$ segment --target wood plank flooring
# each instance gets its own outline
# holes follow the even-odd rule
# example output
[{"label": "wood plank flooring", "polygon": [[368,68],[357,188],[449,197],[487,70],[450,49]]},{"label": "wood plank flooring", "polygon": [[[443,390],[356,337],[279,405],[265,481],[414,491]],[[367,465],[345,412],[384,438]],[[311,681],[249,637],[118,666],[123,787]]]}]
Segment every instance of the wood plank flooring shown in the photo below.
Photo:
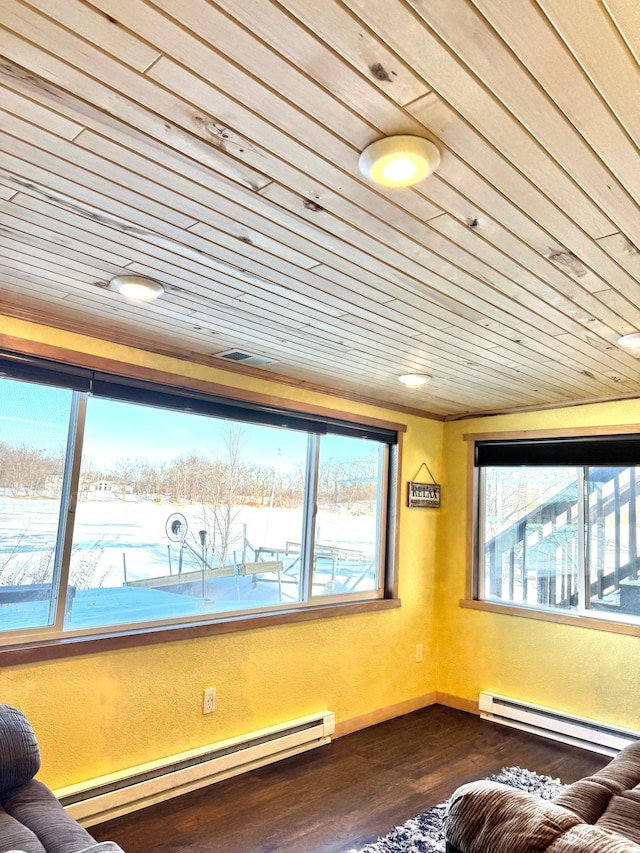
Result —
[{"label": "wood plank flooring", "polygon": [[447,798],[458,785],[497,772],[505,766],[517,765],[570,782],[596,771],[608,762],[609,758],[480,720],[477,716],[436,705],[338,739],[327,746],[89,829],[98,840],[115,840],[128,853],[300,853],[340,853],[372,842],[398,824]]}]

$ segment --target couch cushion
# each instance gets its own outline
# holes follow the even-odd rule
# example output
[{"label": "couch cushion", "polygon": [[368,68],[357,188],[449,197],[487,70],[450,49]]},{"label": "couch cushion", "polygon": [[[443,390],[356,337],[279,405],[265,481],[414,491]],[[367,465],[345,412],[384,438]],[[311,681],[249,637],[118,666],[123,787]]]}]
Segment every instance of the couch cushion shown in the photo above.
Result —
[{"label": "couch cushion", "polygon": [[594,824],[607,808],[612,797],[624,790],[620,783],[616,784],[609,780],[600,780],[593,778],[585,778],[574,783],[554,798],[554,802],[574,812],[586,823]]},{"label": "couch cushion", "polygon": [[[582,823],[571,828],[565,833],[557,838],[555,842],[549,847],[547,853],[640,853],[640,846],[618,834],[594,825]],[[529,848],[522,848],[523,852]]]},{"label": "couch cushion", "polygon": [[575,782],[553,799],[555,803],[571,810],[589,824],[595,824],[620,833],[640,844],[640,786],[640,765],[640,741],[626,747],[619,753],[598,773]]},{"label": "couch cushion", "polygon": [[629,790],[640,784],[640,741],[628,745],[622,750],[601,770],[590,778],[598,780],[605,784],[609,782],[620,786],[624,790]]},{"label": "couch cushion", "polygon": [[464,785],[457,789],[451,798],[445,824],[446,838],[455,846],[466,853],[512,853],[517,850],[524,850],[536,853],[547,850],[556,840],[570,829],[580,823],[580,819],[571,811],[531,794],[492,781],[480,781]]},{"label": "couch cushion", "polygon": [[598,826],[621,834],[640,845],[640,792],[637,788],[612,797],[606,809],[597,822]]},{"label": "couch cushion", "polygon": [[74,820],[64,809],[52,792],[43,784],[37,780],[30,780],[27,784],[15,790],[4,802],[4,808],[12,817],[29,828],[38,837],[47,853],[73,853],[96,843],[91,835]]},{"label": "couch cushion", "polygon": [[6,812],[0,806],[0,853],[6,853],[6,851],[17,850],[23,851],[23,853],[46,853],[45,848],[34,833]]}]

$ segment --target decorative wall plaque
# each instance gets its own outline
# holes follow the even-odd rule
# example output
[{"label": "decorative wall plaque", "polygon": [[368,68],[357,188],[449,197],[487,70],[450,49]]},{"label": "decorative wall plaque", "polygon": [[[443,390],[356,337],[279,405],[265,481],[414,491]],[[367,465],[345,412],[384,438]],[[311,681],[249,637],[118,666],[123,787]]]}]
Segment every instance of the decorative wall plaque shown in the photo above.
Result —
[{"label": "decorative wall plaque", "polygon": [[441,494],[441,489],[440,484],[430,483],[408,482],[408,507],[417,507],[440,508]]},{"label": "decorative wall plaque", "polygon": [[416,478],[423,467],[424,467],[433,481],[433,477],[427,465],[423,462],[414,476],[413,480],[408,483],[408,496],[407,503],[408,507],[436,508],[440,508],[441,502],[441,485],[434,482],[428,483],[417,482]]}]

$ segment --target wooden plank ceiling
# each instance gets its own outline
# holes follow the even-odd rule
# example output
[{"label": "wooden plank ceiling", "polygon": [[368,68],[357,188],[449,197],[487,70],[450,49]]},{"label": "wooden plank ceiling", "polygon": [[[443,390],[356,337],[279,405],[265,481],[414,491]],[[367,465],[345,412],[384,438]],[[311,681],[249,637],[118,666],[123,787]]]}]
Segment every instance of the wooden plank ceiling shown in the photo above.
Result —
[{"label": "wooden plank ceiling", "polygon": [[[640,330],[640,72],[640,2],[634,0],[189,0],[2,0],[0,7],[1,102],[0,153],[0,312],[225,367],[216,354],[234,348],[275,360],[255,374],[444,417],[633,396],[638,392],[638,353],[617,345],[618,336]],[[393,190],[374,187],[358,173],[358,154],[372,140],[399,133],[424,136],[437,144],[443,158],[436,173],[417,187]],[[167,292],[154,304],[132,303],[106,287],[115,274],[140,273],[161,281]],[[414,391],[398,384],[398,373],[431,374],[431,383]]]}]

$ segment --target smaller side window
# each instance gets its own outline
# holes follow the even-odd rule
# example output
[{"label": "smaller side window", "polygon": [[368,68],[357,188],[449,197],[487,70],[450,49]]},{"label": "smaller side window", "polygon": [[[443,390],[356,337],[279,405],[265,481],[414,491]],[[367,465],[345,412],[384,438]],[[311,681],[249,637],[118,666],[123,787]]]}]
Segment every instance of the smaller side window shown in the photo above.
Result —
[{"label": "smaller side window", "polygon": [[637,523],[640,516],[640,467],[625,461],[639,457],[640,439],[635,434],[574,439],[481,442],[476,445],[477,501],[477,532],[474,586],[478,600],[537,609],[640,621],[640,540]]}]

